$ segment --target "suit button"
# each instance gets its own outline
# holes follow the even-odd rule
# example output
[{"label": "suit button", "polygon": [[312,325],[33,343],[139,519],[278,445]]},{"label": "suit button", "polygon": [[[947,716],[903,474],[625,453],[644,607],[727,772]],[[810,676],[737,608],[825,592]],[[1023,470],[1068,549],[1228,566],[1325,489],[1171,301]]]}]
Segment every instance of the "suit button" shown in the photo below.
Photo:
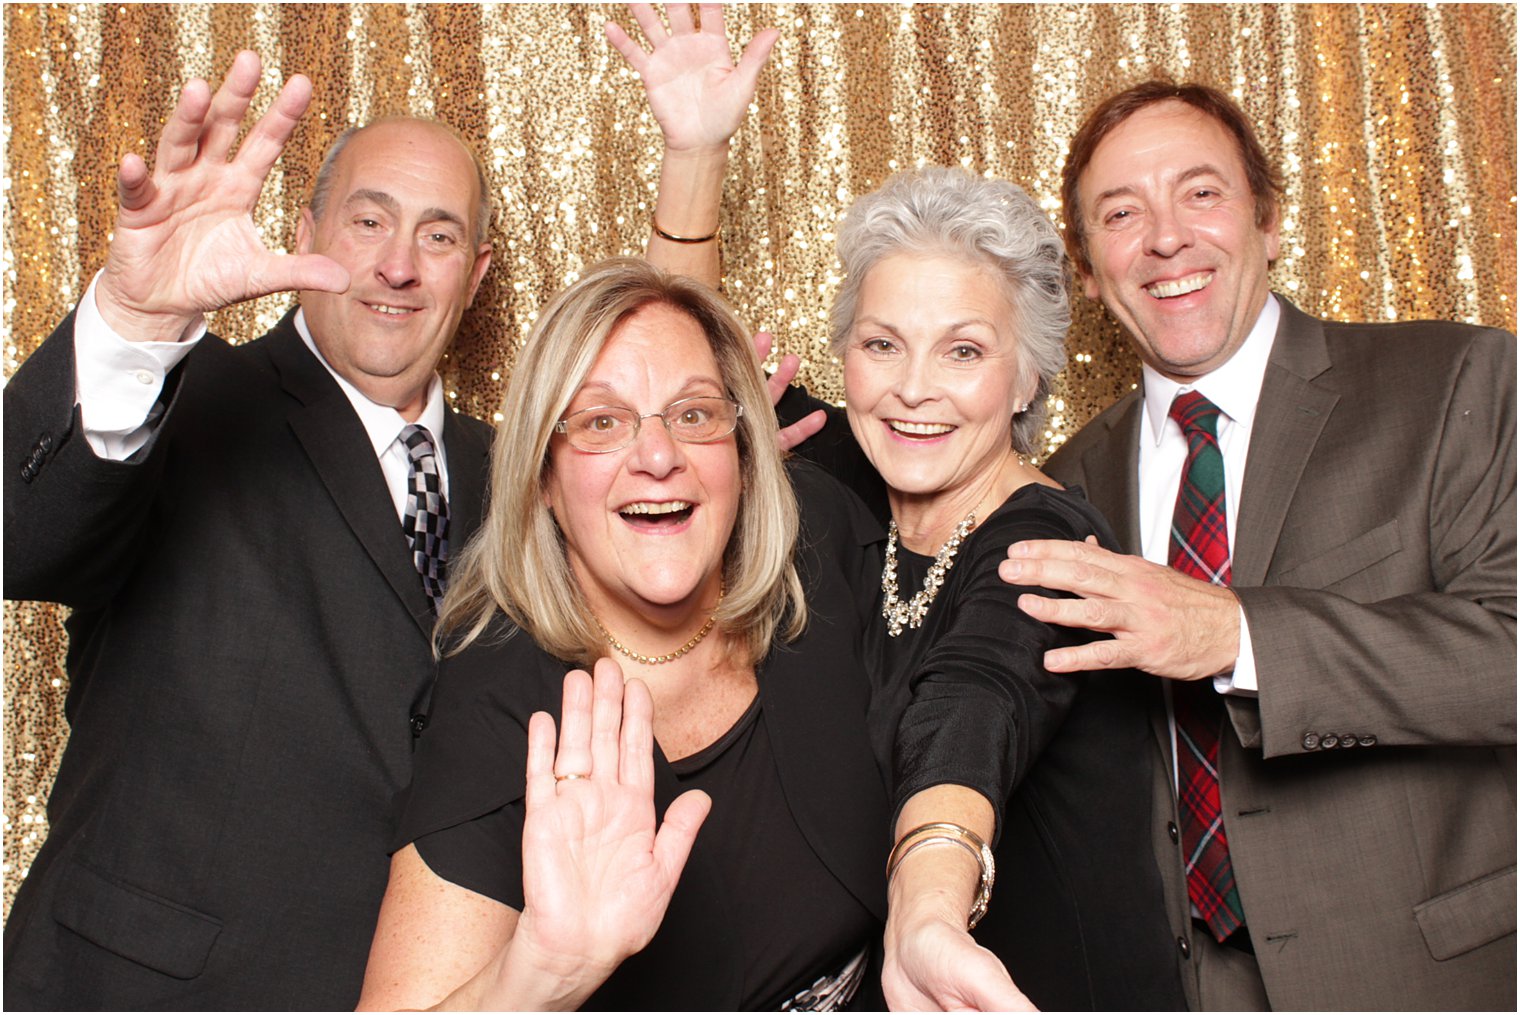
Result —
[{"label": "suit button", "polygon": [[1337,734],[1331,733],[1323,735],[1321,739],[1321,746],[1325,749],[1329,749],[1337,747],[1339,743],[1339,738]]},{"label": "suit button", "polygon": [[1167,830],[1170,840],[1175,844],[1179,842],[1179,830],[1176,823],[1169,821],[1167,826]]},{"label": "suit button", "polygon": [[1302,745],[1305,750],[1315,750],[1319,748],[1321,744],[1321,740],[1318,734],[1310,732],[1304,734],[1302,740]]},{"label": "suit button", "polygon": [[22,463],[20,471],[21,478],[26,482],[29,483],[34,479],[37,473],[37,469],[30,462]]},{"label": "suit button", "polygon": [[1341,737],[1339,742],[1341,747],[1345,748],[1349,748],[1357,746],[1359,741],[1357,735],[1347,734]]},{"label": "suit button", "polygon": [[1369,735],[1363,735],[1358,742],[1360,746],[1367,747],[1375,746],[1377,743],[1377,739],[1375,735]]},{"label": "suit button", "polygon": [[1181,956],[1185,959],[1190,958],[1190,945],[1186,938],[1179,936],[1177,939],[1177,943]]},{"label": "suit button", "polygon": [[425,729],[428,723],[428,716],[418,712],[410,717],[409,722],[412,732],[414,738],[419,737]]},{"label": "suit button", "polygon": [[37,442],[37,447],[45,453],[52,450],[53,444],[53,439],[50,433],[44,433],[39,438]]}]

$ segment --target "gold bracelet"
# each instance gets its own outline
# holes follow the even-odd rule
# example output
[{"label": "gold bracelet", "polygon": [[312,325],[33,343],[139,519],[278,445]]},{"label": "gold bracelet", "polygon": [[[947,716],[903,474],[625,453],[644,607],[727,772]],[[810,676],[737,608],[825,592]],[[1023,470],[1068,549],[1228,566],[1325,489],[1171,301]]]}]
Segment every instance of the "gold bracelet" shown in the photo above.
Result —
[{"label": "gold bracelet", "polygon": [[650,217],[651,227],[656,235],[665,240],[681,244],[698,244],[713,241],[719,237],[721,230],[721,222],[710,235],[699,237],[685,237],[674,235],[662,229],[652,211]]},{"label": "gold bracelet", "polygon": [[951,822],[937,822],[921,825],[909,831],[900,838],[890,854],[887,867],[887,878],[889,887],[899,866],[911,853],[924,846],[939,842],[952,843],[968,850],[977,859],[980,871],[979,888],[968,916],[967,931],[974,929],[987,912],[995,879],[995,863],[992,850],[980,836],[966,827]]}]

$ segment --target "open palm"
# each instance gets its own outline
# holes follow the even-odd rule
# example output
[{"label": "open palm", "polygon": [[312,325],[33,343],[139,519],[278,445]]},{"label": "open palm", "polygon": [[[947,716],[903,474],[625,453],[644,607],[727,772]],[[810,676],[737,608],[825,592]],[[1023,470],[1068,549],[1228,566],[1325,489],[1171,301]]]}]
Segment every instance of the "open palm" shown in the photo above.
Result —
[{"label": "open palm", "polygon": [[251,216],[267,176],[311,98],[311,83],[300,75],[291,78],[230,159],[231,149],[259,82],[260,64],[257,55],[246,51],[237,55],[223,83],[213,96],[204,80],[187,84],[160,138],[152,174],[139,156],[128,154],[118,170],[119,209],[110,252],[96,298],[109,323],[128,338],[172,338],[199,314],[273,292],[298,289],[345,290],[348,273],[334,261],[318,255],[279,255],[267,250]]},{"label": "open palm", "polygon": [[742,121],[754,96],[758,75],[780,34],[772,28],[758,33],[745,49],[737,66],[732,61],[721,4],[700,4],[701,26],[695,28],[689,4],[668,5],[669,32],[649,4],[629,5],[653,51],[647,52],[613,21],[606,24],[607,38],[642,78],[651,110],[662,130],[667,148],[678,151],[724,146]]},{"label": "open palm", "polygon": [[657,825],[654,804],[652,704],[647,688],[636,679],[625,686],[617,663],[605,658],[596,664],[594,680],[581,670],[567,674],[557,752],[553,719],[537,713],[530,722],[523,854],[525,903],[517,934],[530,934],[537,950],[575,959],[604,974],[648,943],[658,929],[698,831],[710,807],[710,799],[698,790],[685,793],[670,805],[663,824]]}]

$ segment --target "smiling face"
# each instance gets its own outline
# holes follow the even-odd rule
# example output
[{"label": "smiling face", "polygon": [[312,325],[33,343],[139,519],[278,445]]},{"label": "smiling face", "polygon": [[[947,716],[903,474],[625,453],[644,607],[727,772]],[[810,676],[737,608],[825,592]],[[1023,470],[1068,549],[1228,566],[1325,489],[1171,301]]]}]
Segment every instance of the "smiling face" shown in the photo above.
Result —
[{"label": "smiling face", "polygon": [[475,165],[459,140],[439,126],[418,121],[384,121],[357,132],[339,154],[330,195],[319,222],[305,209],[296,235],[299,252],[327,255],[350,271],[350,288],[342,294],[302,291],[301,301],[314,342],[333,369],[373,401],[394,406],[405,418],[414,419],[421,412],[434,369],[490,263],[490,245],[474,243],[479,193]]},{"label": "smiling face", "polygon": [[1268,297],[1268,264],[1278,255],[1279,237],[1275,220],[1263,228],[1256,224],[1256,198],[1251,192],[1238,145],[1217,120],[1179,101],[1164,101],[1139,110],[1111,131],[1099,145],[1078,180],[1079,211],[1092,269],[1083,275],[1087,296],[1100,299],[1129,332],[1143,361],[1165,375],[1182,383],[1218,368],[1240,348]]},{"label": "smiling face", "polygon": [[[604,623],[615,625],[618,613],[682,612],[711,607],[721,582],[723,557],[735,524],[742,484],[736,435],[706,445],[675,442],[657,415],[644,420],[632,445],[603,455],[576,450],[561,434],[552,438],[546,498],[565,539],[569,562],[585,597]],[[561,416],[595,406],[627,406],[642,415],[659,412],[679,398],[727,395],[721,373],[703,329],[691,316],[666,304],[650,304],[632,313],[615,328],[588,375]]]},{"label": "smiling face", "polygon": [[957,258],[900,253],[884,258],[872,267],[861,285],[857,314],[845,344],[844,365],[847,413],[854,435],[888,485],[896,516],[907,502],[964,501],[972,506],[1011,456],[1011,417],[1033,395],[1036,381],[1021,368],[1012,310],[989,269]]}]

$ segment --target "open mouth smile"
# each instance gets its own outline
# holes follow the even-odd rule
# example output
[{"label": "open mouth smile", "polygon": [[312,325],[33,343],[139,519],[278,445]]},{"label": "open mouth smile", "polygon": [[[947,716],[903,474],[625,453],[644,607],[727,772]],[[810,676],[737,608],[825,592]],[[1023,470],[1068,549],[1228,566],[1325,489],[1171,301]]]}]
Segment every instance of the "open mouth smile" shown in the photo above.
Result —
[{"label": "open mouth smile", "polygon": [[367,302],[363,304],[369,309],[380,314],[388,316],[405,316],[418,312],[419,308],[413,307],[401,307],[383,304]]},{"label": "open mouth smile", "polygon": [[889,419],[884,421],[888,428],[898,435],[913,439],[929,439],[942,436],[956,430],[955,426],[949,424],[939,423],[917,422],[903,420]]},{"label": "open mouth smile", "polygon": [[636,528],[647,530],[667,530],[679,527],[691,518],[695,505],[682,499],[662,502],[641,501],[630,503],[618,509],[618,514],[623,520]]},{"label": "open mouth smile", "polygon": [[1176,298],[1203,289],[1211,282],[1214,276],[1213,271],[1205,271],[1179,279],[1160,282],[1144,287],[1148,295],[1158,299]]}]

